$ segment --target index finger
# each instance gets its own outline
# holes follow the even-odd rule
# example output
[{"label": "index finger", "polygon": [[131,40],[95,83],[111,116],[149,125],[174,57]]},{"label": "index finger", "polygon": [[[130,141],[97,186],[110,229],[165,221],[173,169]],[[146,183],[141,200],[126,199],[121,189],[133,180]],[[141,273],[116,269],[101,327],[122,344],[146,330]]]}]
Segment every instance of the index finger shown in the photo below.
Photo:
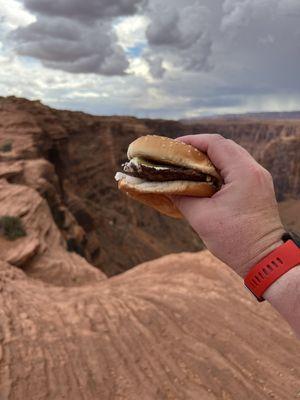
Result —
[{"label": "index finger", "polygon": [[220,172],[226,183],[230,174],[234,170],[238,173],[242,173],[241,169],[245,166],[248,166],[255,161],[245,149],[233,141],[229,140],[218,134],[199,134],[197,135],[190,135],[179,137],[176,139],[193,146],[206,153],[215,166]]}]

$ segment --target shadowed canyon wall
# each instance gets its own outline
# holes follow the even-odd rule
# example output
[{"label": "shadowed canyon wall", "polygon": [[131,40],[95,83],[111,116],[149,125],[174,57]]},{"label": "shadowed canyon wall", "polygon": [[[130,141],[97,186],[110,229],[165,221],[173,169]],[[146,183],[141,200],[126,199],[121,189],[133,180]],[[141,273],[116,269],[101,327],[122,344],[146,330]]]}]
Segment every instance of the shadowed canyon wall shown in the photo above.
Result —
[{"label": "shadowed canyon wall", "polygon": [[133,118],[107,117],[95,117],[80,113],[53,110],[37,102],[13,98],[1,98],[0,103],[0,148],[6,146],[11,151],[0,151],[1,169],[0,178],[6,178],[9,182],[24,184],[37,190],[48,202],[57,226],[63,234],[69,248],[85,256],[87,260],[98,266],[110,276],[132,267],[142,261],[149,260],[169,252],[194,251],[202,248],[201,242],[186,224],[163,216],[154,211],[134,202],[118,191],[114,176],[121,164],[126,158],[126,151],[129,143],[140,135],[149,134],[149,129],[143,122]]},{"label": "shadowed canyon wall", "polygon": [[[299,343],[287,325],[268,304],[258,304],[241,283],[241,279],[206,251],[174,254],[146,262],[109,279],[105,274],[114,275],[146,260],[175,251],[200,249],[202,245],[185,223],[167,218],[130,200],[117,191],[113,175],[125,159],[128,143],[138,136],[148,133],[168,134],[173,137],[186,133],[209,130],[208,126],[189,126],[173,121],[140,120],[126,117],[95,117],[80,113],[53,110],[37,102],[4,97],[0,101],[0,217],[10,216],[20,223],[25,234],[13,241],[9,240],[0,221],[0,400],[30,399],[35,400],[87,399],[120,400],[269,400],[290,400],[300,396],[300,378]],[[268,128],[220,125],[211,127],[241,142],[274,171],[278,191],[285,200],[280,206],[288,224],[294,227],[299,214],[298,188],[295,184],[299,163],[299,131],[287,135],[281,128],[276,134],[255,135],[255,129],[273,130],[271,122]]]},{"label": "shadowed canyon wall", "polygon": [[63,234],[69,250],[85,256],[88,261],[98,266],[108,275],[113,275],[132,267],[139,263],[171,252],[196,251],[202,249],[202,244],[185,223],[168,218],[131,200],[117,190],[114,175],[126,158],[127,145],[138,136],[153,133],[175,137],[185,134],[192,134],[206,132],[217,132],[242,144],[264,165],[272,172],[279,200],[299,197],[300,183],[300,130],[298,121],[226,121],[221,119],[192,124],[185,124],[175,121],[137,119],[132,117],[100,117],[88,115],[80,112],[58,111],[45,106],[38,102],[10,97],[0,99],[0,148],[10,151],[0,151],[1,176],[12,183],[22,183],[37,190],[47,200],[57,226]]}]

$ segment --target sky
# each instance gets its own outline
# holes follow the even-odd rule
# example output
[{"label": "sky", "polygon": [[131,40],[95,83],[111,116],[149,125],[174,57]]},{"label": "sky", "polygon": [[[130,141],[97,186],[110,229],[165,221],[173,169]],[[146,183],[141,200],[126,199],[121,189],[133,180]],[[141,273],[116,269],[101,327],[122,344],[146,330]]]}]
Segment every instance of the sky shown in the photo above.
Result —
[{"label": "sky", "polygon": [[217,114],[270,111],[287,111],[300,110],[300,0],[175,0],[39,0],[0,0],[0,96],[12,95],[40,100],[51,107],[62,109],[80,110],[99,115],[134,115],[138,117],[163,118],[189,118]]}]

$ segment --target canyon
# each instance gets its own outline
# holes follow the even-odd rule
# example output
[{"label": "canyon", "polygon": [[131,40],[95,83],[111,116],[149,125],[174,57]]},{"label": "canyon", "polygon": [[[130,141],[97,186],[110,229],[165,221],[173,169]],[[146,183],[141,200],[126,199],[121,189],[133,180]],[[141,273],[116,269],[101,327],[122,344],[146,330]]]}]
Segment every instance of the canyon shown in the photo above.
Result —
[{"label": "canyon", "polygon": [[93,116],[78,112],[54,110],[37,101],[9,97],[0,99],[0,217],[11,216],[20,221],[26,234],[11,242],[0,229],[0,400],[37,399],[172,400],[236,400],[240,399],[259,400],[271,399],[288,400],[300,397],[300,345],[289,327],[267,303],[258,304],[233,272],[209,253],[185,222],[165,217],[131,200],[117,190],[114,175],[126,158],[127,145],[138,136],[153,133],[175,137],[186,134],[217,132],[240,143],[273,173],[282,218],[288,228],[299,229],[300,124],[296,121],[234,121],[216,120],[188,123],[114,116]]},{"label": "canyon", "polygon": [[34,189],[47,201],[56,224],[62,233],[70,249],[85,257],[87,261],[98,267],[109,276],[115,275],[140,263],[170,253],[185,251],[200,251],[203,247],[201,242],[184,221],[173,220],[131,200],[117,190],[114,176],[126,159],[126,151],[129,143],[139,136],[151,133],[173,137],[204,132],[217,132],[240,143],[260,162],[272,172],[278,200],[300,199],[300,121],[258,121],[248,120],[228,121],[220,119],[187,124],[177,121],[138,119],[133,117],[103,116],[93,116],[78,112],[54,110],[37,101],[30,101],[13,97],[0,98],[0,148],[8,144],[12,149],[6,152],[0,151],[0,176],[9,182],[23,184]]}]

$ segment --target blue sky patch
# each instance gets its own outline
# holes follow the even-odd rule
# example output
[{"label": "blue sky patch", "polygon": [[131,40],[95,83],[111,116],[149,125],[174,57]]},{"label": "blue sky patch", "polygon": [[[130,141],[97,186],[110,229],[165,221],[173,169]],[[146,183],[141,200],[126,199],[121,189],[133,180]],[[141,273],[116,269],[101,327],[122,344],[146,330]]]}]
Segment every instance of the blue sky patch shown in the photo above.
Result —
[{"label": "blue sky patch", "polygon": [[141,44],[125,49],[126,53],[132,57],[140,57],[143,52],[144,48],[146,47],[145,44]]}]

